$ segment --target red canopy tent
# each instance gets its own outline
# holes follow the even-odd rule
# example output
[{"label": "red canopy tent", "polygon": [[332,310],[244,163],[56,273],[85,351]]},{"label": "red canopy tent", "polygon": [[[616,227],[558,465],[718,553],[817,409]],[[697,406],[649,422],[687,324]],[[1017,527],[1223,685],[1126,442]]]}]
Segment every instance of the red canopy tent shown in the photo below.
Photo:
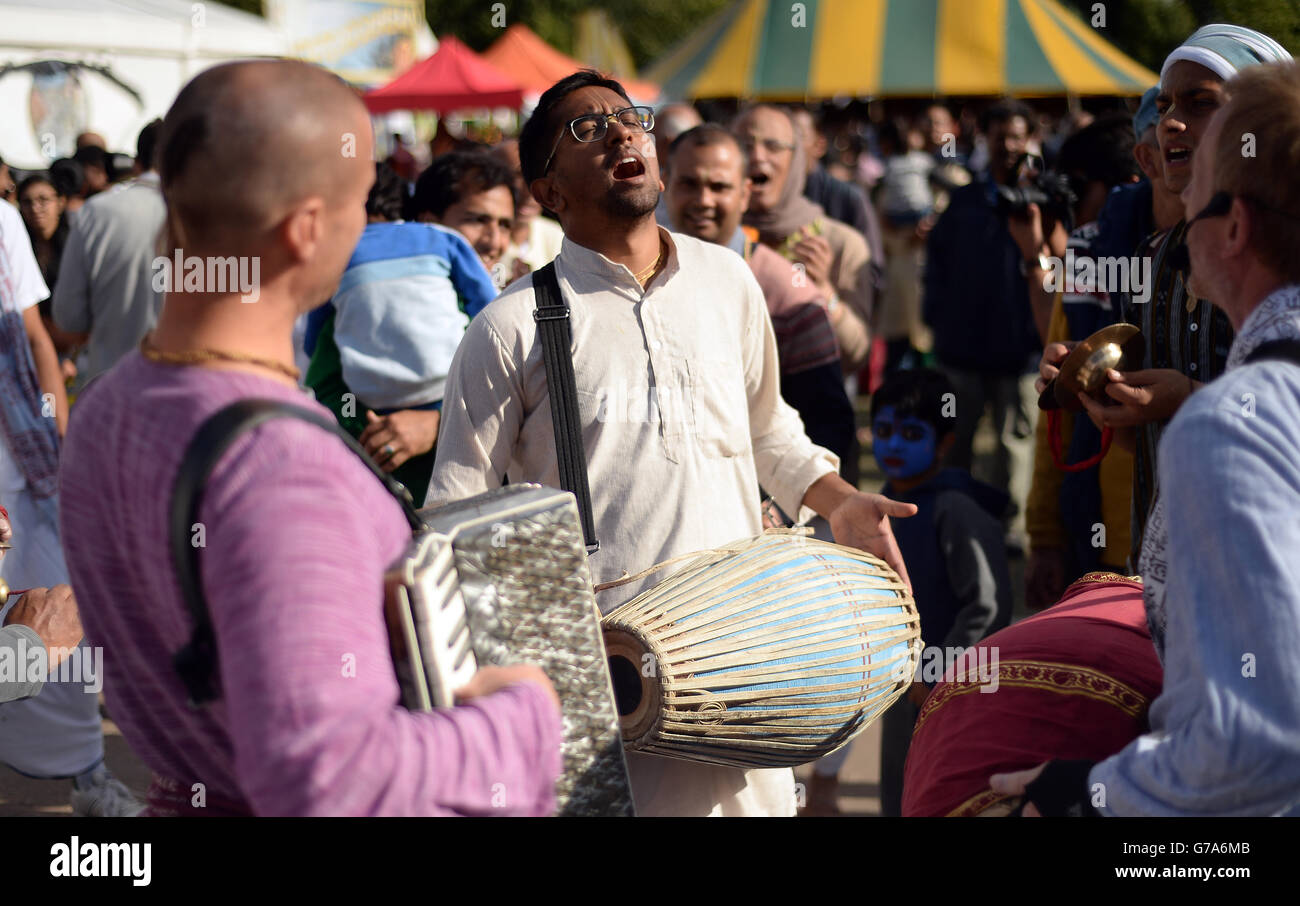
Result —
[{"label": "red canopy tent", "polygon": [[454,37],[443,37],[435,53],[386,85],[366,93],[362,98],[372,114],[397,110],[432,110],[442,114],[464,109],[486,107],[507,107],[518,109],[522,104],[523,90],[518,82],[486,61]]},{"label": "red canopy tent", "polygon": [[[540,94],[557,81],[587,66],[552,47],[524,24],[515,23],[483,53],[482,58],[515,80],[531,93]],[[650,103],[658,97],[659,89],[655,84],[639,80],[620,80],[633,99]]]}]

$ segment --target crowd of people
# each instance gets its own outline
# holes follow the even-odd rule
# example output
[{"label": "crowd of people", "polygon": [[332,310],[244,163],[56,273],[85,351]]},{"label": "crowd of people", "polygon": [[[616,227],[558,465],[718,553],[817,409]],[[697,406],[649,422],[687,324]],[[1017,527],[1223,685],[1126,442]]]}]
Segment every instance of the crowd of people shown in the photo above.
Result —
[{"label": "crowd of people", "polygon": [[[1286,665],[1300,641],[1300,580],[1288,543],[1300,536],[1300,275],[1298,267],[1300,72],[1280,44],[1250,29],[1213,24],[1189,36],[1133,111],[1067,116],[1051,129],[1020,100],[953,111],[940,102],[873,122],[865,145],[807,108],[755,103],[708,122],[694,105],[636,106],[615,79],[579,71],[545,91],[518,135],[490,146],[446,139],[423,168],[402,140],[376,164],[368,115],[352,90],[325,70],[288,60],[227,64],[200,73],[140,136],[129,177],[98,136],[82,135],[76,155],[16,180],[0,163],[0,543],[0,574],[12,589],[0,650],[47,649],[50,664],[75,643],[103,648],[105,705],[154,779],[143,803],[104,768],[99,696],[82,682],[0,682],[0,762],[32,777],[69,778],[79,814],[546,814],[553,810],[561,729],[556,693],[537,667],[483,668],[448,711],[402,710],[383,617],[383,576],[411,537],[399,505],[344,445],[304,421],[265,422],[223,453],[203,493],[201,579],[220,659],[219,700],[196,710],[171,663],[193,628],[173,562],[170,494],[191,439],[213,412],[248,397],[310,405],[334,419],[419,505],[440,506],[513,482],[562,483],[533,276],[551,262],[573,331],[571,349],[598,550],[589,559],[596,582],[795,522],[884,559],[913,593],[926,649],[941,652],[942,676],[917,675],[880,719],[883,814],[1286,814],[1300,809],[1300,685]],[[626,756],[638,815],[835,815],[846,746],[815,763],[803,792],[789,769],[740,769],[632,753]],[[1104,392],[1061,402],[1060,372],[1070,351],[1098,330],[1125,322],[1141,328],[1144,358],[1107,372]],[[255,296],[235,281],[214,283],[211,262],[257,262]],[[158,260],[197,261],[196,278],[160,282]],[[654,583],[644,578],[601,595],[605,613]],[[886,484],[863,491],[859,463],[868,445]],[[993,455],[975,456],[983,422],[992,426]],[[1112,260],[1128,263],[1119,282],[1095,276]],[[1011,561],[1024,557],[1025,587],[1013,589]],[[1068,261],[1092,262],[1093,276],[1060,272]],[[338,135],[356,136],[356,155],[338,154]],[[1012,622],[1017,597],[1038,615]]]}]

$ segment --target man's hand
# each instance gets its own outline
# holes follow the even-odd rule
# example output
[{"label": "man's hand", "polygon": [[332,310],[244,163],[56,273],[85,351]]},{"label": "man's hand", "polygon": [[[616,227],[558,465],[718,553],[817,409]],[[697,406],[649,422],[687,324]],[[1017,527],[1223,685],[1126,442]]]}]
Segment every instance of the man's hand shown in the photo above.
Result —
[{"label": "man's hand", "polygon": [[938,219],[938,216],[932,213],[923,217],[917,224],[912,239],[912,244],[917,245],[925,245],[932,230]]},{"label": "man's hand", "polygon": [[1045,241],[1041,212],[1038,205],[1030,203],[1027,207],[1024,216],[1010,216],[1006,218],[1007,230],[1019,248],[1023,260],[1031,261],[1044,253]]},{"label": "man's hand", "polygon": [[4,555],[11,545],[13,536],[13,531],[8,516],[7,510],[0,506],[0,559],[3,559]]},{"label": "man's hand", "polygon": [[434,447],[440,422],[440,412],[436,410],[402,410],[382,417],[369,410],[365,413],[368,424],[358,440],[385,472],[392,472],[413,457],[429,452]]},{"label": "man's hand", "polygon": [[491,666],[480,668],[466,685],[454,693],[458,703],[465,703],[477,698],[489,695],[512,684],[527,682],[541,686],[558,709],[560,705],[558,697],[552,684],[540,667],[529,664],[503,667]]},{"label": "man's hand", "polygon": [[[1047,766],[1045,762],[1037,767],[1017,772],[993,775],[990,779],[990,788],[995,792],[1007,795],[1024,797],[1027,786],[1039,777]],[[1027,803],[1021,813],[1023,817],[1041,817],[1037,808],[1031,803]]]},{"label": "man's hand", "polygon": [[1027,608],[1031,610],[1039,610],[1056,603],[1064,589],[1065,583],[1064,552],[1058,548],[1031,548],[1027,560],[1025,574],[1026,597],[1025,602]]},{"label": "man's hand", "polygon": [[1035,389],[1037,393],[1041,394],[1049,383],[1059,374],[1059,366],[1077,344],[1077,340],[1068,342],[1053,342],[1046,345],[1039,363],[1039,377],[1035,383]]},{"label": "man's hand", "polygon": [[919,708],[923,705],[931,690],[924,682],[913,682],[906,693],[908,701],[916,707]]},{"label": "man's hand", "polygon": [[1112,369],[1107,371],[1106,395],[1116,401],[1119,405],[1104,405],[1081,393],[1079,397],[1094,424],[1099,428],[1122,428],[1166,420],[1172,417],[1193,390],[1193,384],[1187,376],[1175,369],[1148,369],[1122,373]]},{"label": "man's hand", "polygon": [[833,252],[827,239],[819,235],[809,235],[802,238],[792,246],[792,250],[795,260],[803,264],[808,280],[822,291],[828,299],[835,294],[835,288],[830,278],[833,261]]},{"label": "man's hand", "polygon": [[71,587],[65,584],[47,588],[33,588],[23,594],[5,618],[5,625],[25,625],[38,633],[49,652],[49,667],[55,667],[61,659],[59,653],[66,654],[81,641],[83,634],[76,603]]},{"label": "man's hand", "polygon": [[854,492],[833,509],[827,517],[836,543],[866,551],[882,559],[897,573],[911,594],[910,578],[890,526],[889,517],[905,518],[918,512],[914,504],[895,501],[878,494]]}]

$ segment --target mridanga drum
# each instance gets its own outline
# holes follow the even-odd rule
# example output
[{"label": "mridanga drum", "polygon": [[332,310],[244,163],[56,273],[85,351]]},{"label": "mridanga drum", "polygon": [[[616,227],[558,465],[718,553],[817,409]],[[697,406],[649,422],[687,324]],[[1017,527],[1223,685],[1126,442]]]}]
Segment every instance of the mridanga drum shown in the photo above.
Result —
[{"label": "mridanga drum", "polygon": [[777,767],[798,765],[823,756],[849,742],[901,695],[912,681],[921,649],[919,615],[900,578],[881,560],[862,551],[783,531],[771,531],[701,555],[690,565],[603,617],[602,624],[626,750],[736,767]]}]

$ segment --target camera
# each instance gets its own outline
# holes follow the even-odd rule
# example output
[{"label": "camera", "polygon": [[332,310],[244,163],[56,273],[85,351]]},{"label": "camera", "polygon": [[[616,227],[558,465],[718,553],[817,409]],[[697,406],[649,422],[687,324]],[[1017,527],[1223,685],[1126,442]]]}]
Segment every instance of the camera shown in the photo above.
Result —
[{"label": "camera", "polygon": [[1042,212],[1044,219],[1061,221],[1071,228],[1073,207],[1077,202],[1077,195],[1068,176],[1045,169],[1042,158],[1031,154],[1023,154],[1012,169],[1006,184],[996,186],[996,210],[1001,217],[1023,216],[1030,204],[1037,204]]}]

